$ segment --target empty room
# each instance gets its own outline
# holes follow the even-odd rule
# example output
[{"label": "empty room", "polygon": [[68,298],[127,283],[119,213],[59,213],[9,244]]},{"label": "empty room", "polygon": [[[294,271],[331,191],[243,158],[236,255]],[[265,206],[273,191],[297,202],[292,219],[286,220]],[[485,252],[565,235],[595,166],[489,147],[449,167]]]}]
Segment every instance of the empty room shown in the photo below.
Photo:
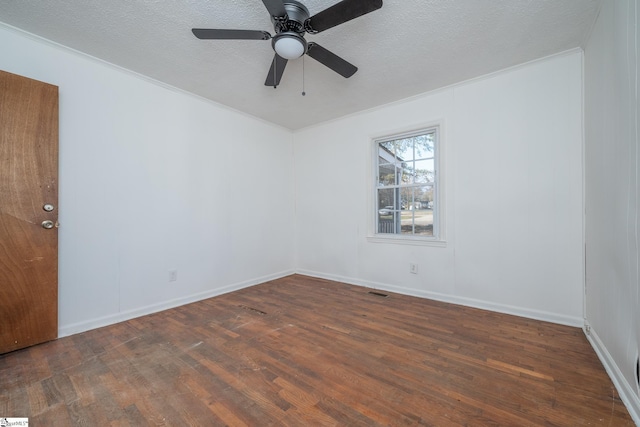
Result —
[{"label": "empty room", "polygon": [[638,81],[638,0],[226,0],[150,1],[23,0],[0,2],[0,425],[63,426],[383,426],[640,426],[640,165]]}]

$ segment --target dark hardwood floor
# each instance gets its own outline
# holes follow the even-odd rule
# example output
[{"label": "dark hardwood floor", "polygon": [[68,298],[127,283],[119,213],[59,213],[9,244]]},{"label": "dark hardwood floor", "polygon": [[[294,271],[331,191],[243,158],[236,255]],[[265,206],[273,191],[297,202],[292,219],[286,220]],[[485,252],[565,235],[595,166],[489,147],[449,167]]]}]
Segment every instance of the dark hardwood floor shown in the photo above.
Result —
[{"label": "dark hardwood floor", "polygon": [[371,294],[370,289],[296,275],[181,307],[88,332],[0,356],[0,417],[30,417],[30,426],[139,426],[143,425],[198,426],[427,425],[436,426],[634,426],[632,420],[594,352],[579,329],[390,293],[385,297]]}]

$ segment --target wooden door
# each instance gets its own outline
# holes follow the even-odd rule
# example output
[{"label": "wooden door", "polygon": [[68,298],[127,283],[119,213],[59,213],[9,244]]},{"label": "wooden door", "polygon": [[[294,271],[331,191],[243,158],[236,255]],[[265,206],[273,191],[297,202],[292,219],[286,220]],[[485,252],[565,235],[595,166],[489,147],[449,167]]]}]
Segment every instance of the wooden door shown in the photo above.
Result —
[{"label": "wooden door", "polygon": [[[57,222],[58,202],[58,87],[0,71],[0,354],[57,338],[58,328],[58,248]],[[52,228],[44,228],[43,221],[51,221]],[[54,210],[48,211],[43,207],[50,204]]]}]

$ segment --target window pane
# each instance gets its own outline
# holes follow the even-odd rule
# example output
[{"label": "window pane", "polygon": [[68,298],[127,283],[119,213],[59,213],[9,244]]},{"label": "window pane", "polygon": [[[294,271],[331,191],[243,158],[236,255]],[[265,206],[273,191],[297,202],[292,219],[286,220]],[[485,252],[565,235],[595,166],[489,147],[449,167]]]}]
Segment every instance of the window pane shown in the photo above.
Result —
[{"label": "window pane", "polygon": [[399,184],[408,184],[413,182],[413,177],[412,166],[411,168],[412,163],[403,162],[398,166],[398,170]]},{"label": "window pane", "polygon": [[434,153],[434,136],[433,132],[428,134],[415,137],[415,155],[416,159],[426,158],[433,157]]},{"label": "window pane", "polygon": [[414,138],[408,138],[406,139],[397,140],[396,149],[396,155],[400,160],[408,162],[413,161],[414,157]]},{"label": "window pane", "polygon": [[393,164],[387,163],[385,164],[379,164],[378,175],[378,185],[381,186],[396,185],[395,176],[395,167]]},{"label": "window pane", "polygon": [[[387,142],[382,142],[379,144],[380,150],[388,155],[392,158],[396,157],[395,156],[395,146],[394,141],[385,141]],[[387,156],[383,154],[383,158]]]},{"label": "window pane", "polygon": [[434,187],[431,185],[416,187],[415,197],[417,209],[429,209],[433,210],[435,201]]},{"label": "window pane", "polygon": [[398,210],[396,207],[399,200],[399,189],[395,188],[388,189],[378,189],[378,233],[388,233],[395,234],[399,228],[399,218]]},{"label": "window pane", "polygon": [[378,162],[381,163],[395,163],[396,159],[395,155],[394,154],[393,147],[391,147],[391,150],[385,147],[385,143],[381,143],[378,147],[378,155],[379,159]]},{"label": "window pane", "polygon": [[[414,234],[419,235],[429,236],[433,236],[433,210],[429,209],[418,209],[413,211],[414,215]],[[404,224],[403,227],[404,230]]]},{"label": "window pane", "polygon": [[399,189],[400,193],[400,208],[401,210],[405,210],[409,209],[410,206],[412,206],[414,198],[414,192],[413,188],[409,187],[403,187]]},{"label": "window pane", "polygon": [[395,210],[395,204],[394,202],[395,198],[395,194],[399,191],[393,188],[387,189],[378,189],[378,211],[382,210],[393,211]]},{"label": "window pane", "polygon": [[414,234],[414,215],[415,211],[412,209],[408,210],[402,211],[401,218],[401,234],[407,234],[411,235]]},{"label": "window pane", "polygon": [[378,233],[389,234],[395,234],[397,227],[396,220],[396,216],[394,212],[389,215],[380,215],[378,219]]},{"label": "window pane", "polygon": [[414,179],[414,183],[433,183],[435,178],[434,159],[428,160],[420,160],[415,162]]}]

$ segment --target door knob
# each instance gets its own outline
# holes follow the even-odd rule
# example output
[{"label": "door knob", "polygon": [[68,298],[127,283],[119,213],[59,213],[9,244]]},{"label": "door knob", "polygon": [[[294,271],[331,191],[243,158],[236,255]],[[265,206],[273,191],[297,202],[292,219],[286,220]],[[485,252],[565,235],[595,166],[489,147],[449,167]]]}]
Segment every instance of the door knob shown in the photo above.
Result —
[{"label": "door knob", "polygon": [[52,229],[54,226],[54,222],[50,220],[46,220],[41,223],[42,227],[46,229]]}]

